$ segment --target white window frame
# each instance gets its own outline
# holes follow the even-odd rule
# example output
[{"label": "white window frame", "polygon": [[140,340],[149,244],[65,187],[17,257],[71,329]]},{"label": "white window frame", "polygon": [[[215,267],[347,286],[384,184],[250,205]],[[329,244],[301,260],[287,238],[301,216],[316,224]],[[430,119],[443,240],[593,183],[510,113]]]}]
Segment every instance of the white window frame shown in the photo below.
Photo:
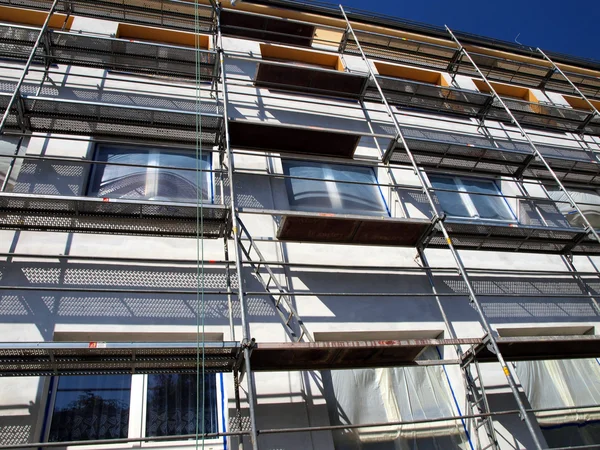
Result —
[{"label": "white window frame", "polygon": [[[441,178],[452,179],[456,186],[458,192],[451,193],[458,193],[461,200],[471,217],[454,216],[447,213],[448,217],[460,220],[474,220],[501,223],[519,223],[515,213],[508,203],[495,179],[474,177],[449,174],[444,174],[432,173],[428,175],[429,188],[436,189],[429,177],[437,177]],[[462,181],[467,179],[474,180],[481,182],[487,182],[494,186],[498,198],[502,199],[505,210],[513,219],[500,219],[484,218],[480,217],[476,207],[471,197],[472,195],[485,196],[485,194],[480,194],[470,193]],[[442,202],[438,200],[443,209]]]},{"label": "white window frame", "polygon": [[[147,389],[148,383],[148,374],[131,374],[130,404],[129,419],[127,438],[146,438],[146,417],[148,393]],[[192,446],[190,439],[177,440],[175,435],[172,440],[151,442],[147,441],[123,443],[97,444],[91,443],[87,445],[67,446],[63,448],[75,450],[80,449],[92,450],[108,448],[128,448],[132,446],[151,447],[165,447]],[[217,398],[217,432],[224,433],[223,425],[228,423],[227,409],[226,405],[227,399],[223,373],[215,373]],[[42,442],[48,442],[55,405],[58,384],[60,376],[55,376],[50,381],[51,395],[48,399],[48,414],[45,420],[45,430]],[[226,437],[221,436],[204,440],[205,445],[224,447],[223,442]]]},{"label": "white window frame", "polygon": [[[145,169],[146,177],[146,189],[151,188],[154,196],[158,195],[158,175],[160,170],[171,170],[175,171],[182,170],[176,168],[168,169],[158,168],[152,165],[153,163],[160,167],[160,155],[161,151],[176,151],[182,153],[188,152],[191,154],[195,151],[190,148],[184,148],[178,147],[172,148],[168,147],[121,144],[115,144],[98,142],[94,145],[93,154],[94,163],[89,171],[85,192],[87,197],[94,197],[101,198],[98,189],[102,180],[99,167],[110,167],[97,159],[102,147],[112,147],[117,148],[125,153],[128,150],[142,150],[147,152],[146,167],[139,167],[140,171]],[[206,155],[210,172],[201,172],[201,178],[205,177],[208,184],[208,198],[201,203],[206,204],[214,204],[215,188],[215,172],[213,172],[213,152],[209,150],[202,150],[202,156]],[[187,204],[196,204],[196,200],[156,200],[138,199],[141,201],[151,201]],[[137,200],[124,197],[123,200]],[[183,172],[196,173],[188,170],[187,170]],[[201,187],[195,186],[202,191],[202,184]],[[111,166],[119,167],[117,164]],[[203,178],[200,183],[204,183]]]},{"label": "white window frame", "polygon": [[[324,179],[314,179],[315,182],[323,182],[325,186],[328,197],[332,204],[331,209],[331,214],[377,217],[376,215],[350,211],[346,212],[344,211],[342,199],[339,193],[338,184],[348,184],[343,181],[337,180],[333,177],[331,170],[329,166],[333,165],[338,166],[344,166],[350,170],[354,168],[359,169],[366,169],[372,172],[374,184],[370,185],[365,184],[360,186],[370,186],[379,196],[380,204],[383,208],[381,212],[386,217],[392,217],[390,206],[378,181],[378,176],[377,167],[366,164],[349,164],[342,162],[334,162],[315,159],[305,159],[297,157],[281,157],[276,160],[274,165],[276,173],[285,174],[285,164],[289,162],[313,164],[322,166],[324,173]],[[289,189],[286,180],[284,180],[285,194],[289,210],[298,211],[311,212],[303,209],[294,209],[290,199],[293,194]],[[320,208],[316,208],[313,212],[317,213],[326,212],[317,210]]]}]

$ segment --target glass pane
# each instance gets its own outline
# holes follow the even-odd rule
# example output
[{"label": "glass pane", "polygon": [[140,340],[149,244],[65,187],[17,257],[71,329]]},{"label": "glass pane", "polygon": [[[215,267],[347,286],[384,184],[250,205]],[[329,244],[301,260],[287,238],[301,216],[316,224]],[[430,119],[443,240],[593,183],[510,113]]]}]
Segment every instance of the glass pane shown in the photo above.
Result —
[{"label": "glass pane", "polygon": [[378,186],[344,183],[344,181],[371,183],[377,183],[374,174],[371,168],[295,161],[284,161],[283,166],[285,175],[312,178],[317,180],[308,180],[286,179],[287,190],[291,208],[304,211],[327,212],[346,214],[377,215],[388,215],[387,210]]},{"label": "glass pane", "polygon": [[[217,410],[216,374],[204,374],[204,390],[197,385],[202,382],[202,375],[198,378],[197,374],[157,374],[148,376],[148,391],[146,421],[146,436],[171,436],[191,434],[195,434],[198,426],[198,433],[202,433],[202,422],[197,423],[197,409],[202,416],[202,403],[204,406],[204,433],[214,433],[218,431]],[[205,399],[197,404],[197,392]]]},{"label": "glass pane", "polygon": [[[472,217],[463,201],[459,192],[454,192],[436,191],[435,194],[438,199],[443,210],[447,215],[455,217]],[[429,179],[432,185],[436,189],[445,189],[457,191],[458,189],[455,182],[452,178],[433,176],[429,176]]]},{"label": "glass pane", "polygon": [[[89,191],[91,195],[102,197],[181,202],[197,202],[197,181],[200,180],[202,187],[202,198],[208,202],[212,201],[211,180],[211,172],[199,173],[193,171],[164,168],[154,168],[150,166],[167,166],[196,169],[196,157],[193,151],[178,151],[162,149],[100,146],[95,159],[116,164],[133,164],[151,167],[136,167],[112,165],[95,165]],[[203,152],[199,169],[210,169],[210,156],[209,152]]]},{"label": "glass pane", "polygon": [[331,211],[332,205],[329,195],[328,187],[326,182],[322,181],[325,177],[325,173],[323,165],[306,162],[284,161],[283,164],[284,174],[293,177],[299,177],[314,178],[319,180],[314,180],[294,179],[286,178],[286,187],[290,206],[292,210],[315,211]]},{"label": "glass pane", "polygon": [[88,376],[64,376],[59,378],[52,418],[49,437],[49,441],[55,442],[79,440],[114,439],[127,437],[129,416],[131,379],[131,375],[90,375]]},{"label": "glass pane", "polygon": [[[504,197],[479,195],[470,195],[470,198],[476,209],[480,218],[513,221],[514,217],[505,201]],[[500,194],[499,190],[494,182],[484,180],[462,179],[462,182],[468,192],[488,194]]]},{"label": "glass pane", "polygon": [[339,210],[340,213],[353,214],[374,215],[379,216],[384,215],[388,215],[379,187],[374,185],[348,184],[341,181],[359,182],[364,183],[377,183],[372,169],[363,167],[354,167],[339,165],[329,165],[330,178],[341,182],[334,185],[337,190],[337,195],[341,203]]}]

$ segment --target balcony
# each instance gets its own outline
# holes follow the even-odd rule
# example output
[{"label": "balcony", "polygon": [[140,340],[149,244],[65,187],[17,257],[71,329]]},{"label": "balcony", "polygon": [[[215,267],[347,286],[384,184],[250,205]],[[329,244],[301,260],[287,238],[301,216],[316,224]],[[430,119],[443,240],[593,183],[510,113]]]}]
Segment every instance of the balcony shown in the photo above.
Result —
[{"label": "balcony", "polygon": [[[74,16],[87,17],[120,22],[132,23],[151,26],[162,26],[170,28],[194,32],[212,32],[214,28],[214,10],[209,5],[197,4],[199,22],[196,25],[196,7],[194,2],[185,2],[170,0],[147,0],[143,2],[136,0],[78,0],[69,2],[58,2],[56,12],[66,12]],[[0,5],[25,8],[44,11],[48,11],[52,7],[53,0],[0,0]]]},{"label": "balcony", "polygon": [[[393,36],[358,30],[354,30],[357,37],[366,56],[395,63],[401,63],[428,69],[446,70],[458,50],[450,41],[447,46],[430,42],[420,41],[405,37]],[[347,30],[342,39],[339,50],[341,52],[360,56],[360,52],[351,33]]]},{"label": "balcony", "polygon": [[[409,149],[415,157],[417,164],[425,168],[456,170],[474,173],[502,174],[512,176],[522,173],[525,177],[552,180],[553,178],[541,161],[532,157],[533,150],[526,141],[517,141],[498,138],[493,139],[480,134],[464,134],[432,129],[403,127],[402,132]],[[579,148],[537,143],[536,147],[561,181],[600,186],[600,162],[593,152]],[[411,164],[401,140],[391,141],[383,160],[393,164]]]},{"label": "balcony", "polygon": [[[179,99],[85,89],[69,89],[63,97],[58,97],[59,91],[52,87],[45,87],[41,92],[52,96],[21,95],[21,107],[13,106],[6,125],[7,130],[49,133],[58,133],[101,137],[124,138],[146,141],[177,142],[195,143],[197,139],[197,106],[195,100]],[[202,102],[201,107],[202,143],[215,146],[219,141],[223,121],[221,116],[215,112],[217,108],[215,103]],[[11,93],[0,93],[0,108],[7,109]],[[31,86],[25,86],[21,92],[30,90]]]},{"label": "balcony", "polygon": [[262,60],[258,64],[257,73],[255,79],[255,86],[329,96],[356,99],[360,98],[365,88],[368,79],[366,74],[354,74],[345,71],[341,58],[337,55],[320,52],[297,49],[273,45],[260,44]]},{"label": "balcony", "polygon": [[[479,117],[490,102],[490,95],[486,93],[455,88],[449,86],[440,72],[429,71],[382,63],[374,63],[379,73],[377,80],[388,102],[401,108],[420,110],[472,117]],[[379,99],[379,93],[372,81],[365,95],[367,99],[375,101]]]},{"label": "balcony", "polygon": [[[199,58],[199,76],[202,81],[210,81],[216,76],[218,63],[216,52],[205,50],[197,50],[192,46],[150,43],[132,40],[127,38],[121,39],[49,30],[47,34],[47,47],[41,46],[36,52],[36,62],[47,64],[59,64],[89,67],[140,74],[197,79],[196,54]],[[39,34],[39,28],[0,24],[0,57],[24,62],[28,57]],[[205,44],[208,48],[208,38],[204,36]]]},{"label": "balcony", "polygon": [[201,235],[205,238],[217,238],[225,236],[230,230],[228,209],[223,205],[203,205],[201,209],[194,204],[103,198],[57,196],[48,195],[0,193],[0,228],[12,230],[45,231],[170,237],[197,238],[199,231],[197,222],[200,211],[203,218],[203,229]]}]

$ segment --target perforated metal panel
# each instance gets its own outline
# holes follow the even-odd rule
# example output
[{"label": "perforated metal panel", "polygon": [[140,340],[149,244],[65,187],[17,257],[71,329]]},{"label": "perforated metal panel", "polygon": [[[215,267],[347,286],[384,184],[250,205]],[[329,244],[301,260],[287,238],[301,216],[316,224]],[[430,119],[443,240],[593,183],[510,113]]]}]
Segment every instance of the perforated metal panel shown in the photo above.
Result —
[{"label": "perforated metal panel", "polygon": [[[4,194],[0,195],[0,228],[10,229],[46,231],[70,231],[75,232],[162,236],[196,237],[199,232],[197,225],[198,209],[193,205],[188,205],[159,202],[145,202],[77,197],[41,196],[29,195]],[[204,205],[201,210],[203,219],[202,236],[208,238],[222,237],[229,230],[228,209],[221,205]]]},{"label": "perforated metal panel", "polygon": [[[490,97],[488,94],[474,91],[469,91],[423,83],[409,80],[388,77],[378,76],[378,81],[388,101],[393,104],[404,107],[423,109],[446,113],[463,115],[474,117],[478,115]],[[379,99],[379,94],[373,83],[366,92],[366,98],[373,100]]]},{"label": "perforated metal panel", "polygon": [[[586,249],[590,254],[600,253],[600,244],[586,238],[583,229],[577,228],[555,228],[544,226],[533,226],[510,224],[500,224],[496,225],[477,221],[470,222],[458,221],[451,219],[446,219],[445,224],[455,246],[460,249],[544,253],[562,253],[569,250],[577,242],[584,238]],[[431,247],[442,248],[447,248],[447,244],[441,232],[435,230],[425,244]]]},{"label": "perforated metal panel", "polygon": [[239,347],[237,343],[219,343],[209,342],[198,348],[197,343],[93,343],[44,343],[0,344],[0,376],[32,376],[77,375],[133,373],[196,373],[200,370],[198,366],[198,353],[202,359],[204,372],[230,372],[238,359]]},{"label": "perforated metal panel", "polygon": [[[561,106],[547,104],[533,103],[514,99],[502,98],[506,105],[511,111],[520,124],[540,128],[571,132],[576,131],[582,126],[590,114],[588,112]],[[486,114],[486,118],[510,123],[511,119],[498,100],[494,100],[492,107]]]},{"label": "perforated metal panel", "polygon": [[[72,89],[71,94],[75,94],[82,98],[82,102],[46,97],[26,97],[24,100],[26,124],[23,125],[33,132],[49,132],[93,136],[125,137],[145,140],[195,143],[197,138],[196,123],[195,102],[161,97],[148,97],[138,96],[133,106],[83,100],[83,98],[132,102],[132,96],[116,93],[80,90],[76,92]],[[223,118],[215,114],[201,114],[201,142],[215,146],[218,142]],[[7,107],[9,94],[0,94],[0,106]],[[20,123],[11,117],[8,128],[20,128]],[[184,108],[180,110],[170,109],[160,109],[161,105]],[[203,107],[209,109],[209,105],[203,103]]]},{"label": "perforated metal panel", "polygon": [[[404,63],[431,69],[436,68],[445,71],[456,52],[455,48],[442,46],[400,38],[355,30],[356,35],[360,43],[363,50],[367,56],[399,63]],[[342,41],[346,44],[340,49],[350,54],[361,55],[351,33],[350,34],[347,30]]]},{"label": "perforated metal panel", "polygon": [[[146,0],[142,2],[137,0],[75,0],[67,2],[59,2],[57,6],[57,12],[66,12],[66,4],[71,5],[70,13],[75,16],[89,17],[115,21],[157,26],[192,31],[196,30],[194,2],[175,2],[167,0]],[[0,0],[0,4],[24,7],[41,10],[49,10],[52,4],[52,0]],[[201,33],[214,30],[213,17],[213,11],[210,6],[198,4],[199,26]]]},{"label": "perforated metal panel", "polygon": [[[215,52],[197,51],[193,48],[188,48],[130,41],[130,40],[85,35],[49,30],[48,37],[50,54],[44,59],[45,51],[41,48],[37,50],[38,62],[46,59],[49,63],[75,65],[138,73],[188,78],[196,78],[196,52],[199,57],[200,76],[201,80],[211,80],[215,72],[217,60]],[[0,56],[5,58],[27,60],[40,30],[25,28],[19,28],[7,25],[0,25]]]}]

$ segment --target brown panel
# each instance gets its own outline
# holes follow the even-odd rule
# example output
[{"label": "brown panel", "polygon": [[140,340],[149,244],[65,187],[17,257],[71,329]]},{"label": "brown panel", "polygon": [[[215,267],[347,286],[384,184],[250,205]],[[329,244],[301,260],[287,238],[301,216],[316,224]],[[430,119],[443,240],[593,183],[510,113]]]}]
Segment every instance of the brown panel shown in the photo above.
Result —
[{"label": "brown panel", "polygon": [[311,44],[315,29],[312,25],[298,23],[262,16],[238,13],[226,10],[221,11],[221,22],[223,34],[227,35],[245,37],[258,40],[262,40],[309,47]]},{"label": "brown panel", "polygon": [[345,97],[358,98],[362,92],[367,79],[361,76],[351,75],[333,71],[329,72],[307,68],[275,65],[263,63],[259,64],[256,79],[256,85],[261,86],[322,94],[336,95]]},{"label": "brown panel", "polygon": [[429,221],[424,220],[420,221],[408,220],[400,222],[396,220],[392,221],[362,221],[354,237],[353,242],[359,244],[386,245],[411,246],[415,246],[421,236],[429,225]]},{"label": "brown panel", "polygon": [[355,220],[341,219],[319,216],[285,216],[282,220],[277,235],[278,239],[285,240],[341,243],[350,242],[360,222]]},{"label": "brown panel", "polygon": [[[536,337],[513,337],[497,338],[498,345],[502,354],[507,361],[519,361],[555,359],[591,358],[600,357],[600,336],[589,336],[558,336]],[[496,357],[487,347],[483,347],[477,354],[477,359],[481,361],[495,361]]]},{"label": "brown panel", "polygon": [[365,219],[334,217],[323,215],[308,216],[298,215],[288,215],[283,217],[276,237],[281,240],[333,243],[344,243],[374,245],[414,246],[430,223],[428,220],[420,219]]},{"label": "brown panel", "polygon": [[414,361],[426,346],[408,341],[366,341],[364,342],[336,342],[281,344],[258,344],[252,353],[252,364],[253,370],[262,371],[308,370],[401,366],[413,365]]},{"label": "brown panel", "polygon": [[361,136],[319,130],[291,128],[253,123],[230,121],[229,128],[232,147],[245,148],[263,151],[283,152],[352,158]]}]

